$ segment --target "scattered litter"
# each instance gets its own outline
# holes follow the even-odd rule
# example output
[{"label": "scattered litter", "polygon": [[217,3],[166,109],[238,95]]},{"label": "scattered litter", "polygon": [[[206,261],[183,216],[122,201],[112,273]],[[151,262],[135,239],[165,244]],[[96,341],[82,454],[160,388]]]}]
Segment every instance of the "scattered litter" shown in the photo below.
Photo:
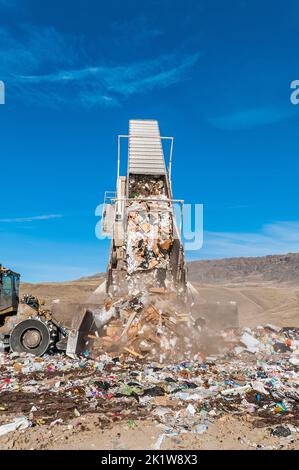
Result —
[{"label": "scattered litter", "polygon": [[60,418],[58,419],[57,419],[50,423],[51,428],[52,427],[56,425],[57,424],[62,424],[63,422],[64,421]]},{"label": "scattered litter", "polygon": [[8,433],[18,430],[23,430],[31,426],[31,422],[24,416],[21,417],[17,418],[12,422],[7,424],[5,424],[0,426],[0,436],[2,436]]},{"label": "scattered litter", "polygon": [[187,406],[187,410],[190,415],[194,416],[196,412],[196,410],[192,404],[190,404]]},{"label": "scattered litter", "polygon": [[160,449],[163,442],[165,438],[165,434],[161,434],[158,438],[154,445],[154,449],[158,450]]},{"label": "scattered litter", "polygon": [[265,388],[263,383],[259,381],[254,381],[251,383],[252,389],[262,394],[269,395],[269,393]]},{"label": "scattered litter", "polygon": [[276,403],[274,411],[276,412],[274,413],[283,413],[287,411],[285,404],[282,402],[280,403]]},{"label": "scattered litter", "polygon": [[206,425],[200,424],[202,425],[197,425],[194,429],[194,431],[198,434],[202,434],[208,430],[208,426]]},{"label": "scattered litter", "polygon": [[[135,427],[139,420],[151,418],[164,428],[155,445],[158,449],[166,436],[188,433],[200,434],[207,431],[210,424],[227,414],[250,415],[251,420],[257,418],[258,426],[269,427],[279,434],[279,426],[287,427],[292,434],[298,432],[299,408],[299,378],[296,366],[290,364],[290,359],[297,356],[299,329],[283,329],[278,332],[272,329],[259,327],[248,332],[242,329],[229,333],[230,341],[222,342],[218,352],[208,356],[201,355],[199,342],[197,353],[181,360],[164,359],[163,363],[147,355],[143,358],[119,350],[101,353],[94,357],[88,354],[73,358],[63,355],[46,355],[41,358],[27,354],[1,353],[0,390],[0,435],[16,429],[24,429],[31,425],[52,427],[59,424],[70,426],[73,419],[95,412],[103,428],[116,421],[126,422],[129,427]],[[273,345],[287,342],[289,348],[287,352],[275,352]],[[236,354],[236,344],[246,343],[257,351],[249,354],[246,346]],[[15,419],[21,409],[25,417]],[[129,349],[136,351],[138,347],[130,345]]]},{"label": "scattered litter", "polygon": [[294,356],[290,357],[289,361],[292,365],[299,366],[299,356]]},{"label": "scattered litter", "polygon": [[76,417],[80,417],[81,415],[79,411],[78,411],[76,407],[73,412],[74,416]]},{"label": "scattered litter", "polygon": [[291,431],[288,426],[284,426],[280,425],[271,431],[271,435],[279,437],[288,437],[290,434],[291,436]]}]

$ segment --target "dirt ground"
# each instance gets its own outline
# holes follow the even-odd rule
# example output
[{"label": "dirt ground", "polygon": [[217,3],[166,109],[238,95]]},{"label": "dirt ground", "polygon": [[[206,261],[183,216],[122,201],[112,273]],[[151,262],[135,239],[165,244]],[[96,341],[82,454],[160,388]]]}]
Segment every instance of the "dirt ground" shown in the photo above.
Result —
[{"label": "dirt ground", "polygon": [[[116,423],[111,427],[103,429],[96,414],[88,414],[79,418],[75,418],[68,424],[56,424],[51,427],[45,425],[9,434],[0,438],[0,449],[24,449],[33,450],[38,449],[61,450],[135,450],[139,449],[152,450],[157,449],[157,443],[163,432],[159,424],[149,420],[136,420],[133,424],[121,423]],[[279,449],[284,450],[290,450],[299,449],[299,432],[288,437],[276,437],[271,435],[272,427],[257,428],[253,423],[251,416],[224,416],[210,426],[208,430],[203,434],[186,433],[175,436],[169,435],[164,438],[159,448],[167,450],[178,450],[182,449],[199,450],[256,450],[260,449],[269,450]]]},{"label": "dirt ground", "polygon": [[[271,323],[280,326],[294,326],[299,327],[299,289],[293,285],[283,285],[278,283],[268,282],[259,283],[240,283],[204,284],[195,283],[194,285],[198,290],[202,298],[207,301],[235,301],[238,305],[240,325],[252,327],[261,324]],[[94,291],[102,281],[104,277],[91,277],[62,283],[45,283],[35,284],[21,283],[21,294],[28,293],[45,299],[47,306],[51,306],[52,300],[59,299],[63,302],[73,302],[75,298],[78,303],[86,300]]]}]

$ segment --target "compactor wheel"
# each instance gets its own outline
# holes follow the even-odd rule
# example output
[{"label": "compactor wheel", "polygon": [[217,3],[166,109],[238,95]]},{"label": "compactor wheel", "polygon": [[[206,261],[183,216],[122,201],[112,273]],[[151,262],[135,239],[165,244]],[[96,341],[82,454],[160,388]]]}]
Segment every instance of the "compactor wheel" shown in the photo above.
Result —
[{"label": "compactor wheel", "polygon": [[10,347],[13,352],[24,352],[33,354],[37,356],[41,356],[53,345],[56,334],[53,323],[34,318],[32,319],[27,319],[17,324],[11,333],[10,338]]}]

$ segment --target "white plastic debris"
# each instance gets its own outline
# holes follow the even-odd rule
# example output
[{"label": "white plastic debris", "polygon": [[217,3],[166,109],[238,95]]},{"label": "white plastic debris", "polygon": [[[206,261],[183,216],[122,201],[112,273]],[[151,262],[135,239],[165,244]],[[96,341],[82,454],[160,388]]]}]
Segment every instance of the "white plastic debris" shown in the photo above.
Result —
[{"label": "white plastic debris", "polygon": [[244,385],[246,386],[241,386],[233,388],[228,389],[221,391],[221,394],[225,396],[230,395],[234,396],[236,395],[240,395],[244,393],[245,393],[251,389],[250,385]]},{"label": "white plastic debris", "polygon": [[247,350],[253,353],[255,353],[259,350],[260,342],[250,334],[246,332],[245,332],[240,339],[240,342],[244,344],[247,348]]},{"label": "white plastic debris", "polygon": [[196,410],[192,404],[188,404],[187,408],[186,409],[190,415],[194,416],[196,412]]},{"label": "white plastic debris", "polygon": [[13,422],[3,425],[0,426],[0,436],[2,436],[10,432],[12,432],[18,430],[23,430],[27,428],[32,425],[31,421],[30,421],[24,416],[20,416],[22,417],[16,418]]},{"label": "white plastic debris", "polygon": [[165,438],[165,434],[161,434],[156,441],[154,445],[154,449],[159,450],[161,446],[161,445]]},{"label": "white plastic debris", "polygon": [[299,432],[299,427],[295,427],[294,425],[290,424],[287,425],[291,432]]},{"label": "white plastic debris", "polygon": [[203,424],[200,424],[196,426],[193,431],[198,434],[202,434],[208,430],[208,426]]},{"label": "white plastic debris", "polygon": [[281,329],[281,328],[276,326],[269,323],[265,325],[265,328],[267,328],[275,332],[279,333]]},{"label": "white plastic debris", "polygon": [[246,350],[247,349],[241,346],[236,346],[234,349],[235,354],[238,355],[242,353],[242,352]]},{"label": "white plastic debris", "polygon": [[107,324],[112,317],[116,316],[116,312],[114,307],[113,306],[107,311],[103,308],[96,310],[93,313],[95,323],[97,328],[101,328],[103,326]]},{"label": "white plastic debris", "polygon": [[50,427],[53,427],[54,425],[63,423],[63,419],[59,418],[60,419],[57,419],[53,421],[50,423]]},{"label": "white plastic debris", "polygon": [[297,356],[291,356],[289,360],[289,361],[292,365],[299,366],[299,356],[295,357]]},{"label": "white plastic debris", "polygon": [[263,383],[259,381],[252,381],[251,384],[252,388],[259,393],[267,395],[269,395],[269,393],[265,388]]}]

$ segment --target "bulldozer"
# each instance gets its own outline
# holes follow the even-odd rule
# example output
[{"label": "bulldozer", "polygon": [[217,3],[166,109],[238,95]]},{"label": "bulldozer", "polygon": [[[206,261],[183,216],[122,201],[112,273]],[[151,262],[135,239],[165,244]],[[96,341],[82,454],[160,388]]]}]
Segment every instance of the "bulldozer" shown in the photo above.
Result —
[{"label": "bulldozer", "polygon": [[41,356],[46,353],[63,352],[68,352],[72,355],[83,350],[84,346],[84,339],[91,329],[93,321],[92,313],[87,309],[87,305],[72,304],[68,304],[56,315],[50,310],[44,307],[44,301],[34,296],[26,294],[21,298],[19,298],[19,292],[20,274],[13,271],[0,265],[0,349],[6,351],[30,353],[37,356]]},{"label": "bulldozer", "polygon": [[0,321],[4,319],[7,315],[14,315],[17,313],[19,301],[19,290],[20,274],[6,268],[0,264]]},{"label": "bulldozer", "polygon": [[[2,267],[0,271],[0,318],[7,318],[0,331],[2,342],[10,351],[25,352],[40,355],[53,351],[64,351],[71,356],[84,351],[91,332],[97,329],[94,314],[107,299],[117,299],[131,294],[136,290],[154,293],[168,292],[180,302],[189,305],[189,310],[199,324],[205,322],[223,327],[233,327],[238,325],[238,313],[236,304],[224,305],[216,302],[211,305],[203,302],[196,288],[187,281],[187,270],[182,240],[183,208],[184,201],[173,199],[171,176],[173,144],[173,137],[164,137],[160,135],[159,125],[156,120],[129,120],[129,134],[118,136],[116,192],[105,192],[102,216],[102,234],[111,238],[110,253],[105,279],[84,304],[57,303],[52,305],[51,311],[44,309],[37,299],[28,297],[19,302],[19,285],[20,275]],[[121,162],[121,144],[124,138],[128,141],[126,163],[127,169],[125,177],[120,174]],[[167,163],[164,154],[165,141],[168,145],[169,152]],[[175,205],[179,207],[179,221],[175,211]]]},{"label": "bulldozer", "polygon": [[13,271],[0,265],[0,344],[4,350],[8,350],[31,353],[38,356],[43,355],[46,351],[50,351],[55,345],[59,347],[59,341],[66,335],[66,331],[52,317],[50,313],[42,307],[43,303],[38,299],[30,295],[25,295],[21,300],[19,297],[20,274]]}]

